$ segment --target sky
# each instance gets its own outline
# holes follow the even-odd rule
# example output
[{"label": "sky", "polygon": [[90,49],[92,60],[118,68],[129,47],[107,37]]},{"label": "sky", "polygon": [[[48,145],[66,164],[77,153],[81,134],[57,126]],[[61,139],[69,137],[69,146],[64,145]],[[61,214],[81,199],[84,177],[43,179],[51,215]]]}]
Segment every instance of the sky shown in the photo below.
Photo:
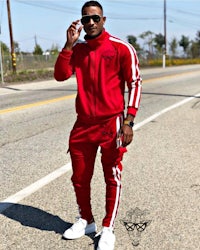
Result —
[{"label": "sky", "polygon": [[[10,0],[11,15],[13,36],[14,41],[18,42],[20,50],[24,52],[33,52],[36,43],[40,45],[43,51],[51,49],[52,45],[56,45],[61,49],[65,43],[66,39],[66,31],[71,22],[81,18],[81,8],[86,0]],[[144,32],[151,31],[157,34],[161,33],[164,34],[164,0],[99,0],[103,7],[105,16],[107,17],[105,25],[106,30],[111,34],[127,41],[127,36],[132,35],[137,37]],[[188,36],[190,39],[194,39],[198,30],[200,31],[200,0],[166,0],[166,31],[168,44],[175,36],[179,41],[182,35]],[[6,0],[0,0],[0,40],[10,47],[10,36],[8,24],[7,5]],[[83,30],[80,39],[84,39],[84,32]],[[138,43],[143,44],[142,40],[138,38]]]}]

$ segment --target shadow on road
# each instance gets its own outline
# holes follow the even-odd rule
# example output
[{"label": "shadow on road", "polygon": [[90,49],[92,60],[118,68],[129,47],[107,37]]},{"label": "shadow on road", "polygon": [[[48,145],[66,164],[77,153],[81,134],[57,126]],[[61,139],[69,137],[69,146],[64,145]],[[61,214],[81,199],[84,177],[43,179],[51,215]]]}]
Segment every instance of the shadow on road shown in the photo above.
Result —
[{"label": "shadow on road", "polygon": [[[63,220],[58,216],[56,216],[40,209],[35,207],[19,204],[12,203],[0,202],[0,214],[4,215],[6,217],[19,222],[24,226],[35,228],[44,231],[54,231],[54,232],[62,235],[66,229],[68,229],[72,224]],[[99,238],[100,237],[95,237],[95,233],[91,233],[93,234],[88,234],[88,238],[89,236],[93,241],[92,245],[94,246],[94,249],[96,249],[98,244]]]},{"label": "shadow on road", "polygon": [[5,207],[7,206],[8,208],[2,211],[1,214],[11,219],[19,222],[24,226],[32,227],[35,228],[46,231],[53,231],[56,233],[63,234],[65,230],[71,226],[73,224],[66,222],[59,217],[44,211],[38,208],[37,208],[30,206],[20,204],[4,203],[0,203],[0,209],[1,207]]}]

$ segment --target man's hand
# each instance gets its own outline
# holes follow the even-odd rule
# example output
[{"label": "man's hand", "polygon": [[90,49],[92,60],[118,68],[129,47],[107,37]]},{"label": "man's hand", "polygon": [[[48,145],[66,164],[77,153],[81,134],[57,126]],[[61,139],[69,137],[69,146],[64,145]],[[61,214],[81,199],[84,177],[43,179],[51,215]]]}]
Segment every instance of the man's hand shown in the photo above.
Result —
[{"label": "man's hand", "polygon": [[[81,31],[83,27],[81,24],[79,27],[80,21],[81,20],[77,20],[73,22],[72,23],[70,26],[67,30],[67,41],[64,48],[68,50],[71,50],[74,44],[78,39],[80,35]],[[78,29],[77,27],[78,25]]]},{"label": "man's hand", "polygon": [[125,147],[131,143],[133,139],[134,134],[133,131],[132,127],[131,127],[128,125],[123,125],[121,129],[121,131],[123,138],[122,142],[122,146]]},{"label": "man's hand", "polygon": [[[130,125],[124,124],[121,129],[121,133],[123,138],[122,141],[122,146],[125,147],[131,143],[133,139],[134,133],[132,127]],[[127,114],[127,116],[125,120],[130,122],[134,122],[134,118],[135,118],[133,115],[129,114]]]}]

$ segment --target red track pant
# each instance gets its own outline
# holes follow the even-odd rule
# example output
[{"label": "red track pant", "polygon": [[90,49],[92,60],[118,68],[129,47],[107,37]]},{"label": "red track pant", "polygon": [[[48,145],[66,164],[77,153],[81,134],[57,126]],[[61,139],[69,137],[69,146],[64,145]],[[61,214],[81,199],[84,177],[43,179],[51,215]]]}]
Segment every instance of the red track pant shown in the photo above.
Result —
[{"label": "red track pant", "polygon": [[121,162],[124,152],[126,152],[126,148],[121,147],[120,134],[120,130],[122,122],[122,117],[121,115],[105,121],[93,124],[84,122],[77,120],[71,132],[69,143],[69,147],[72,163],[73,174],[71,179],[74,187],[77,201],[81,217],[89,222],[93,221],[93,217],[91,205],[91,194],[90,185],[93,174],[95,160],[98,147],[101,146],[101,158],[106,186],[106,214],[101,225],[108,227],[113,227],[115,218],[117,214],[119,204],[121,189],[121,176],[122,166]]}]

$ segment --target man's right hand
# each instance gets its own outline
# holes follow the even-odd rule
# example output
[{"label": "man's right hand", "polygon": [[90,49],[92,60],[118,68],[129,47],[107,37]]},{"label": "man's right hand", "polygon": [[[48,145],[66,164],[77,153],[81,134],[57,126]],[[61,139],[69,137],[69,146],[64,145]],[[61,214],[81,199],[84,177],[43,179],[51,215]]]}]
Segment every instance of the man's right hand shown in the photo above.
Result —
[{"label": "man's right hand", "polygon": [[82,30],[83,26],[82,25],[78,27],[78,28],[77,30],[77,25],[79,25],[80,21],[81,20],[79,20],[72,22],[72,24],[70,26],[67,30],[67,41],[64,48],[68,50],[71,50],[74,44],[78,39]]}]

